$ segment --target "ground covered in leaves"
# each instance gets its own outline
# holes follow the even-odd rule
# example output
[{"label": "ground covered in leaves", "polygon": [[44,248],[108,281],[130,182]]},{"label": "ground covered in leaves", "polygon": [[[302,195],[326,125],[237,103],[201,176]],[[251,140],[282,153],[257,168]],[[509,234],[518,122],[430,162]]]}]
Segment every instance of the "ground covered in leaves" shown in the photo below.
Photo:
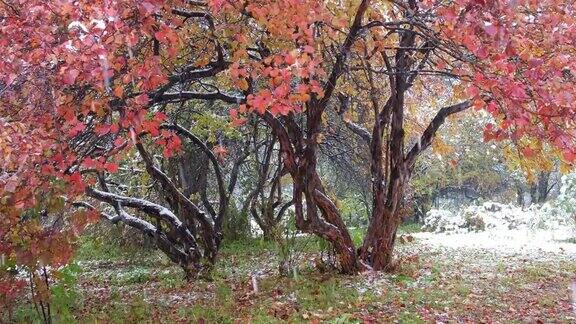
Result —
[{"label": "ground covered in leaves", "polygon": [[[398,248],[400,267],[395,273],[366,273],[353,277],[339,275],[331,269],[325,254],[319,252],[325,246],[313,239],[302,238],[291,243],[292,252],[257,240],[226,244],[212,281],[185,282],[179,269],[160,256],[150,251],[105,251],[105,258],[98,251],[104,247],[92,246],[84,247],[78,262],[80,270],[76,284],[77,296],[72,314],[75,322],[143,322],[166,323],[184,322],[223,323],[328,322],[332,323],[395,322],[408,323],[431,322],[548,322],[575,323],[576,319],[572,296],[576,283],[576,255],[568,253],[510,251],[467,247],[442,246],[423,235],[399,239],[403,242]],[[299,267],[288,276],[279,276],[278,261],[281,255],[290,256]]]}]

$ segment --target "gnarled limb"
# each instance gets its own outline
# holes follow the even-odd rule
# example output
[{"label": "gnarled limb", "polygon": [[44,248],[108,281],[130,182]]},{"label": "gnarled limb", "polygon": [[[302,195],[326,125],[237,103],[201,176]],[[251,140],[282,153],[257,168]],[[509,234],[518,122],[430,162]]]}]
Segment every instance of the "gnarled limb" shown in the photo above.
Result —
[{"label": "gnarled limb", "polygon": [[419,141],[414,145],[408,153],[405,159],[408,168],[412,169],[418,155],[430,146],[437,132],[440,127],[445,121],[448,116],[458,113],[467,109],[471,107],[472,103],[469,101],[465,101],[460,103],[453,105],[441,108],[437,113],[426,129],[421,136]]}]

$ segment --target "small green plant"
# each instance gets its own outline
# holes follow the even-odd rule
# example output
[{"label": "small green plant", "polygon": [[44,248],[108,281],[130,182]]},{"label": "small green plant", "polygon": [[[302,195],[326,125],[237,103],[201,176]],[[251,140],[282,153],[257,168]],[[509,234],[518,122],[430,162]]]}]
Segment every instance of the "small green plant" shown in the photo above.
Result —
[{"label": "small green plant", "polygon": [[498,272],[503,273],[506,271],[506,264],[501,260],[497,263],[496,268]]},{"label": "small green plant", "polygon": [[338,317],[327,322],[327,323],[334,324],[354,324],[361,323],[360,321],[352,317],[348,314],[343,314]]},{"label": "small green plant", "polygon": [[280,258],[279,271],[282,276],[297,278],[299,269],[298,268],[298,260],[301,253],[305,250],[302,245],[308,244],[308,240],[302,240],[297,236],[298,232],[296,228],[294,214],[290,212],[287,218],[287,222],[283,228],[284,232],[282,237],[276,242],[276,248]]},{"label": "small green plant", "polygon": [[400,317],[400,323],[411,324],[416,324],[425,323],[420,317],[419,315],[411,312],[404,312]]},{"label": "small green plant", "polygon": [[218,308],[213,308],[206,305],[195,305],[190,308],[180,309],[178,313],[181,318],[184,318],[188,321],[194,323],[220,323],[224,324],[233,323],[233,319],[225,312]]},{"label": "small green plant", "polygon": [[[39,280],[34,280],[35,284],[31,286],[35,295],[33,299],[19,307],[14,314],[13,322],[21,323],[38,323],[43,322],[68,323],[75,322],[75,310],[80,307],[80,295],[77,286],[77,276],[81,272],[81,268],[77,264],[72,263],[56,271],[49,271],[44,267],[37,273]],[[46,287],[38,288],[38,284],[43,284],[46,283]],[[38,293],[39,288],[43,291],[42,296]]]},{"label": "small green plant", "polygon": [[186,282],[182,276],[173,274],[175,273],[170,273],[163,274],[159,277],[161,286],[164,288],[171,289],[182,287]]},{"label": "small green plant", "polygon": [[399,282],[397,283],[409,284],[415,281],[410,277],[404,274],[399,274],[392,277],[394,281]]},{"label": "small green plant", "polygon": [[230,286],[223,280],[216,280],[216,288],[215,295],[217,301],[221,302],[223,306],[227,307],[231,307],[233,303],[232,292],[233,294],[233,292]]},{"label": "small green plant", "polygon": [[78,307],[80,295],[77,289],[77,275],[81,272],[81,268],[77,264],[73,263],[61,269],[54,275],[57,279],[56,283],[50,287],[50,304],[52,311],[52,315],[54,320],[59,323],[68,323],[74,321],[74,309]]},{"label": "small green plant", "polygon": [[547,308],[553,307],[556,303],[555,299],[549,296],[543,296],[538,300],[538,304],[542,307]]},{"label": "small green plant", "polygon": [[456,285],[455,289],[457,294],[462,297],[466,297],[470,294],[471,290],[470,288],[463,283],[462,282],[458,282]]},{"label": "small green plant", "polygon": [[524,276],[528,281],[532,281],[537,280],[548,277],[550,276],[551,272],[549,269],[542,266],[540,266],[534,265],[536,266],[530,266],[525,268],[523,272],[524,272],[525,276]]},{"label": "small green plant", "polygon": [[139,296],[128,302],[122,301],[115,303],[112,308],[106,311],[106,315],[108,316],[108,321],[114,323],[143,323],[149,321],[151,314],[151,305],[147,304],[143,297]]}]

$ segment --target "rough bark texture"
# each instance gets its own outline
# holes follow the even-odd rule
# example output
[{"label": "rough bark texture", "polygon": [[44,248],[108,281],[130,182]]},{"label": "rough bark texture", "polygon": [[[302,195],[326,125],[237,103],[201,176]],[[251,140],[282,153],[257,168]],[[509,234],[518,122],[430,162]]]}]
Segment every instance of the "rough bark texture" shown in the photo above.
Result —
[{"label": "rough bark texture", "polygon": [[550,192],[549,183],[551,172],[548,172],[544,171],[539,173],[538,180],[538,200],[537,200],[539,204],[543,204],[547,200],[549,192]]}]

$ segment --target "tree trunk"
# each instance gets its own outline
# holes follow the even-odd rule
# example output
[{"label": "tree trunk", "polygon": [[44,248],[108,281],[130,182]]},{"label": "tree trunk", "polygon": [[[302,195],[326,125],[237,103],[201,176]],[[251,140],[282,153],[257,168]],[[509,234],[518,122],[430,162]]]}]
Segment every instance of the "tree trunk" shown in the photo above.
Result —
[{"label": "tree trunk", "polygon": [[517,204],[522,208],[524,207],[525,203],[524,198],[524,194],[525,194],[523,186],[518,182],[516,183],[517,199]]},{"label": "tree trunk", "polygon": [[533,204],[537,203],[538,199],[538,188],[537,183],[534,183],[530,185],[530,195],[531,199],[530,203]]},{"label": "tree trunk", "polygon": [[373,270],[378,271],[386,271],[393,270],[393,254],[396,235],[397,230],[400,223],[399,219],[396,215],[386,212],[382,217],[382,223],[380,229],[373,232],[378,234],[367,236],[364,243],[365,249],[362,258],[364,262],[370,265]]},{"label": "tree trunk", "polygon": [[279,236],[276,227],[264,227],[263,229],[262,227],[263,233],[263,237],[264,241],[269,242],[276,242],[279,240]]},{"label": "tree trunk", "polygon": [[402,196],[400,189],[390,198],[393,198],[384,205],[385,200],[381,199],[375,202],[375,206],[374,210],[367,233],[360,251],[360,257],[365,264],[377,271],[383,270],[384,271],[392,270],[393,252],[396,235],[397,230],[401,222],[401,218],[396,211]]},{"label": "tree trunk", "polygon": [[356,274],[359,270],[358,260],[355,249],[353,245],[349,245],[343,244],[342,245],[338,244],[339,245],[335,245],[335,251],[339,261],[341,272],[344,274]]},{"label": "tree trunk", "polygon": [[279,224],[274,216],[274,209],[263,211],[262,218],[263,218],[262,222],[262,226],[263,236],[264,240],[268,242],[276,242],[280,240],[281,236],[279,230]]},{"label": "tree trunk", "polygon": [[550,172],[541,172],[538,177],[538,203],[540,204],[544,203],[547,199],[549,192],[549,184]]}]

